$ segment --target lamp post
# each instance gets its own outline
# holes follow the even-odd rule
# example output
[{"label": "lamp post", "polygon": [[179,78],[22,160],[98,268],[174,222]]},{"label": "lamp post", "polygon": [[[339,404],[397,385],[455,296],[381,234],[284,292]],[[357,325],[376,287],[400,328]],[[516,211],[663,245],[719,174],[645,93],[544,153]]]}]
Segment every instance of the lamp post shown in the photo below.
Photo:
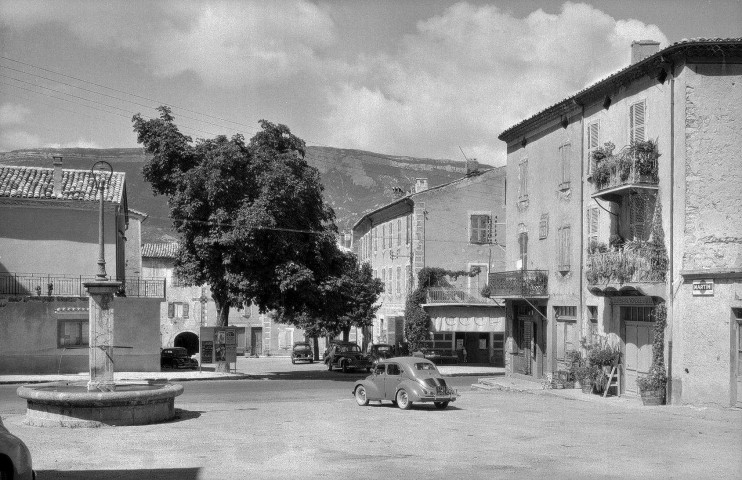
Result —
[{"label": "lamp post", "polygon": [[97,161],[91,168],[91,175],[98,193],[99,199],[99,235],[98,240],[99,246],[98,267],[98,271],[96,276],[97,280],[105,280],[107,276],[105,268],[104,233],[104,195],[107,184],[109,184],[111,180],[113,172],[112,166],[107,161]]}]

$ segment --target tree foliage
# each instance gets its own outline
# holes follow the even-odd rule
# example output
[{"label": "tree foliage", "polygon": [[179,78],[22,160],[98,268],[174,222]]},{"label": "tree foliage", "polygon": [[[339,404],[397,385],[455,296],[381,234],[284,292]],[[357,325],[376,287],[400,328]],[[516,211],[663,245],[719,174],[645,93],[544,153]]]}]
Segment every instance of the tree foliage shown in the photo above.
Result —
[{"label": "tree foliage", "polygon": [[319,315],[308,310],[292,314],[284,309],[278,309],[273,318],[282,323],[290,323],[305,330],[306,335],[312,337],[327,336],[334,337],[341,333],[347,342],[351,327],[371,327],[374,316],[380,305],[377,304],[379,296],[385,289],[381,280],[374,278],[370,265],[366,263],[360,264],[354,254],[338,251],[334,261],[339,265],[339,274],[329,276],[319,284],[317,302],[323,306]]},{"label": "tree foliage", "polygon": [[175,264],[176,273],[189,285],[208,284],[217,307],[220,325],[227,325],[229,308],[255,304],[263,311],[280,308],[288,312],[312,311],[317,308],[317,287],[340,265],[328,260],[336,257],[334,213],[324,201],[318,171],[305,162],[305,144],[286,127],[261,120],[261,130],[246,144],[242,135],[193,140],[179,131],[169,108],[162,106],[159,118],[146,120],[139,115],[132,117],[139,142],[152,157],[143,167],[143,173],[155,193],[167,196],[173,226],[181,240]]}]

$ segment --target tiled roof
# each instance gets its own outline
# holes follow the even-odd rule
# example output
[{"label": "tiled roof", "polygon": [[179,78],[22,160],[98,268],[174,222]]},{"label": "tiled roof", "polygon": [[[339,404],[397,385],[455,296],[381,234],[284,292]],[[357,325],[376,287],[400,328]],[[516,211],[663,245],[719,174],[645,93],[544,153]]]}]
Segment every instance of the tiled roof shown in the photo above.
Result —
[{"label": "tiled roof", "polygon": [[611,88],[612,85],[634,79],[640,74],[645,74],[644,70],[663,60],[663,58],[688,52],[696,54],[700,53],[706,56],[723,56],[727,51],[731,50],[739,52],[742,47],[742,38],[692,38],[679,41],[640,61],[630,65],[583,89],[571,96],[546,108],[502,132],[497,138],[507,142],[526,134],[528,129],[547,119],[566,114],[575,105],[583,103],[595,94],[600,92],[605,88]]},{"label": "tiled roof", "polygon": [[155,258],[175,258],[179,243],[146,243],[142,244],[141,253],[142,257]]},{"label": "tiled roof", "polygon": [[[50,168],[19,166],[0,166],[0,197],[39,199],[59,199],[66,200],[99,201],[99,196],[91,172],[87,170],[63,169],[61,195],[54,196],[54,169]],[[110,184],[105,188],[104,201],[115,203],[121,203],[123,199],[125,172],[113,172]]]}]

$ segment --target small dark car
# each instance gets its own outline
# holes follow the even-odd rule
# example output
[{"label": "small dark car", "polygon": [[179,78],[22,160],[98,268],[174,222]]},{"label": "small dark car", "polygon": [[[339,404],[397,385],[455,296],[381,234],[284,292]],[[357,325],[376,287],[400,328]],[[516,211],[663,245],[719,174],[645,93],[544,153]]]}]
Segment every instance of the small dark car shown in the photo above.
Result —
[{"label": "small dark car", "polygon": [[395,357],[381,361],[375,365],[373,374],[355,383],[352,393],[360,406],[367,406],[369,401],[378,401],[387,400],[404,410],[409,410],[414,402],[433,403],[436,408],[444,409],[460,395],[456,390],[448,386],[435,365],[427,359],[416,357]]},{"label": "small dark car", "polygon": [[24,442],[7,430],[0,418],[0,479],[32,480],[36,478],[35,473],[32,467],[32,460],[29,450]]},{"label": "small dark car", "polygon": [[161,350],[161,368],[184,369],[194,369],[198,368],[198,361],[189,356],[186,348],[180,347],[171,347],[169,348],[165,348]]},{"label": "small dark car", "polygon": [[379,361],[393,356],[392,351],[392,346],[388,344],[373,344],[370,349],[369,356],[374,364]]},{"label": "small dark car", "polygon": [[293,347],[291,357],[292,364],[294,364],[298,361],[308,361],[309,363],[313,363],[313,352],[311,347],[309,343],[301,342],[296,342]]},{"label": "small dark car", "polygon": [[344,373],[352,369],[366,369],[366,371],[371,371],[372,363],[369,357],[362,353],[361,349],[356,343],[346,342],[341,343],[335,343],[331,344],[323,359],[324,363],[328,366],[328,370],[331,371],[335,368],[341,369]]}]

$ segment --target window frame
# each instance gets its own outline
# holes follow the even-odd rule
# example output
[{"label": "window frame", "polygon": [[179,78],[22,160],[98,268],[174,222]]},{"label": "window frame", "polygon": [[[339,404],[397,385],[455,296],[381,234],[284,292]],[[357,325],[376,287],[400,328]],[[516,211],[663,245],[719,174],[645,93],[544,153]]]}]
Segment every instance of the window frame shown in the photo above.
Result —
[{"label": "window frame", "polygon": [[560,168],[561,172],[560,177],[559,190],[565,190],[570,188],[571,176],[571,161],[572,145],[570,141],[566,141],[559,147],[560,161]]},{"label": "window frame", "polygon": [[571,262],[572,258],[571,251],[571,245],[572,241],[571,236],[571,225],[562,225],[558,230],[557,242],[558,262],[558,270],[561,272],[569,272],[571,269]]},{"label": "window frame", "polygon": [[540,240],[548,238],[549,224],[549,213],[543,213],[540,218],[539,225],[539,238]]},{"label": "window frame", "polygon": [[[57,348],[61,349],[78,348],[85,348],[89,347],[89,318],[65,318],[57,319]],[[64,336],[65,328],[66,324],[79,324],[79,335],[80,343],[76,344],[65,344],[62,340]],[[86,342],[85,340],[86,336],[88,337]]]},{"label": "window frame", "polygon": [[[634,102],[629,105],[629,131],[628,140],[630,144],[636,141],[641,142],[645,141],[647,137],[647,111],[646,98]],[[641,124],[637,126],[635,123],[636,112],[636,108],[638,105],[642,105],[642,117]],[[641,140],[636,140],[636,132],[641,128]]]},{"label": "window frame", "polygon": [[[493,220],[490,212],[469,212],[469,243],[479,245],[488,245],[492,244],[492,230]],[[475,218],[480,220],[484,219],[486,225],[482,226],[480,221],[477,221],[476,227],[474,224]],[[483,236],[485,240],[481,240]],[[476,233],[476,239],[475,236],[475,231]]]},{"label": "window frame", "polygon": [[519,163],[519,200],[528,200],[528,157],[522,159]]},{"label": "window frame", "polygon": [[[595,168],[594,162],[592,158],[592,154],[594,150],[600,147],[601,123],[599,119],[595,119],[597,120],[592,121],[587,124],[586,138],[587,140],[586,145],[587,159],[588,169],[587,167],[588,176],[592,174]],[[592,141],[591,129],[596,129],[595,141],[595,145],[592,145],[591,139]]]}]

